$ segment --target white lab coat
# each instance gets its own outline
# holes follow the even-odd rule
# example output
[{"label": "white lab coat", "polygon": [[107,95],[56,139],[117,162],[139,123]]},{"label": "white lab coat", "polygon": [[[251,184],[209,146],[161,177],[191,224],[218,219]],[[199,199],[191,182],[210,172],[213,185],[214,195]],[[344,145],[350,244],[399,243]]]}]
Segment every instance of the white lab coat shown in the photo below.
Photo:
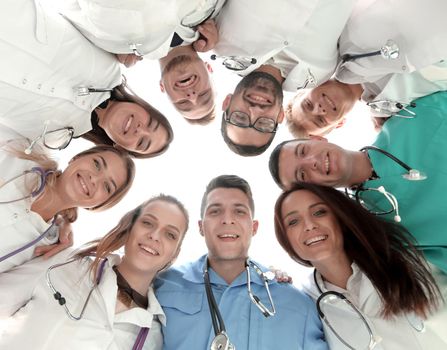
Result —
[{"label": "white lab coat", "polygon": [[337,42],[356,0],[283,0],[279,1],[263,0],[228,0],[226,5],[216,19],[219,32],[219,40],[214,50],[219,55],[255,58],[257,62],[246,69],[237,73],[241,75],[246,75],[276,56],[280,56],[276,65],[280,68],[285,78],[282,89],[294,92],[305,86],[310,72],[314,77],[318,86],[330,78],[335,70],[338,58]]},{"label": "white lab coat", "polygon": [[214,7],[211,0],[165,0],[161,1],[145,0],[132,0],[128,1],[116,0],[64,0],[56,5],[61,13],[75,25],[83,34],[87,38],[96,45],[106,51],[117,54],[124,54],[133,53],[135,48],[139,54],[151,59],[156,59],[166,56],[170,49],[170,44],[175,31],[184,41],[184,44],[190,44],[198,39],[199,33],[194,29],[181,24],[183,18],[196,10],[207,14],[207,9],[216,8],[211,18],[215,17],[226,0],[218,0]]},{"label": "white lab coat", "polygon": [[[52,220],[47,222],[37,213],[31,210],[31,206],[34,200],[30,197],[16,202],[5,204],[0,204],[0,231],[1,235],[0,258],[35,239],[48,229],[51,225]],[[23,172],[39,165],[33,161],[21,159],[6,151],[4,147],[0,147],[0,185]],[[6,271],[31,259],[32,259],[35,247],[44,245],[48,245],[58,242],[58,230],[50,230],[48,235],[47,235],[35,245],[1,262],[0,263],[0,273]],[[0,198],[18,198],[27,196],[29,193],[23,177],[14,181],[14,186],[6,186],[0,189]]]},{"label": "white lab coat", "polygon": [[[70,319],[63,308],[54,298],[45,278],[45,274],[49,266],[65,260],[70,252],[66,251],[47,261],[38,258],[0,275],[0,318],[7,318],[7,325],[0,337],[0,349],[34,349],[38,350],[71,349],[75,350],[88,349],[131,350],[142,326],[150,328],[143,350],[160,350],[162,346],[161,322],[165,323],[165,316],[151,288],[148,293],[149,306],[147,310],[137,307],[116,313],[117,291],[116,275],[112,267],[120,262],[118,255],[109,255],[99,285],[93,292],[81,320],[75,321]],[[51,282],[66,300],[66,304],[72,314],[79,315],[93,283],[88,268],[92,260],[87,257],[80,262],[75,262],[53,269],[50,273]]]},{"label": "white lab coat", "polygon": [[[363,314],[372,330],[375,339],[380,340],[374,350],[412,350],[445,349],[447,346],[447,340],[443,340],[440,336],[432,331],[427,322],[425,324],[425,331],[421,332],[417,332],[411,325],[408,320],[413,320],[414,324],[417,324],[419,320],[416,315],[404,315],[386,320],[379,315],[382,305],[379,295],[366,275],[353,262],[352,266],[353,272],[347,283],[347,290],[343,290],[324,281],[317,271],[317,282],[323,293],[329,290],[340,292],[346,296]],[[352,344],[359,344],[358,336],[361,334],[354,326],[357,322],[353,320],[352,315],[340,308],[334,308],[332,315],[333,320],[336,311],[335,319],[341,319],[335,327],[344,329],[343,334],[351,334],[350,338],[346,340]],[[337,338],[334,334],[324,322],[322,322],[326,338],[328,342],[330,349],[339,350],[348,350]],[[304,286],[304,291],[316,301],[321,294],[314,282],[313,274],[311,274],[307,282]]]},{"label": "white lab coat", "polygon": [[447,64],[441,61],[447,59],[447,23],[444,18],[447,11],[447,2],[443,0],[363,0],[358,2],[354,11],[340,37],[339,44],[340,55],[349,54],[360,54],[379,50],[385,44],[388,39],[392,39],[399,47],[399,57],[395,59],[385,59],[380,56],[361,58],[340,64],[335,75],[336,79],[342,82],[350,84],[361,83],[364,89],[362,99],[368,102],[375,100],[389,100],[407,103],[419,97],[447,89]]},{"label": "white lab coat", "polygon": [[37,0],[2,0],[0,4],[0,53],[2,57],[0,68],[0,124],[4,124],[28,138],[35,138],[42,134],[44,122],[49,121],[48,131],[67,126],[75,128],[75,136],[81,135],[91,129],[91,111],[110,96],[109,92],[92,94],[80,97],[75,89],[81,87],[112,88],[120,84],[122,79],[119,64],[114,56],[96,47],[86,39],[62,16],[44,6]]}]

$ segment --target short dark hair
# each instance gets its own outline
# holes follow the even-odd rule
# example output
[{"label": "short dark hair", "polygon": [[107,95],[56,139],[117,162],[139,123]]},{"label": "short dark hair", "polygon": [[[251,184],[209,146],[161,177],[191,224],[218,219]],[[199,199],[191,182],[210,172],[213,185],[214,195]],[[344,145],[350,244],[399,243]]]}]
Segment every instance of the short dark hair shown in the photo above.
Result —
[{"label": "short dark hair", "polygon": [[202,219],[203,217],[207,202],[207,197],[210,192],[217,188],[238,189],[242,191],[247,197],[249,202],[249,205],[253,216],[255,211],[254,202],[252,192],[250,186],[246,180],[236,175],[220,175],[209,182],[202,197],[200,214]]},{"label": "short dark hair", "polygon": [[227,125],[223,113],[222,117],[221,128],[221,133],[225,142],[232,151],[237,154],[243,156],[256,156],[262,154],[271,144],[274,138],[275,134],[273,132],[270,139],[267,143],[262,146],[242,145],[237,144],[232,141],[228,136],[227,131]]},{"label": "short dark hair", "polygon": [[280,180],[279,175],[279,159],[280,153],[284,145],[293,141],[295,140],[287,140],[280,143],[275,147],[270,156],[269,161],[269,169],[272,177],[276,184],[283,190],[283,186]]},{"label": "short dark hair", "polygon": [[[159,155],[165,152],[168,148],[174,137],[173,130],[167,118],[159,111],[150,104],[133,92],[127,84],[126,80],[124,79],[123,83],[113,88],[110,99],[115,101],[136,103],[147,111],[151,117],[158,121],[166,130],[168,135],[168,138],[165,146],[157,152],[155,152],[148,154],[143,154],[127,150],[121,147],[120,148],[135,158],[151,158]],[[98,124],[98,119],[95,111],[93,111],[91,117],[92,129],[81,136],[81,137],[98,145],[103,144],[115,146],[114,142]]]},{"label": "short dark hair", "polygon": [[340,225],[342,231],[345,251],[349,259],[355,262],[369,279],[379,294],[383,302],[382,315],[386,317],[414,311],[419,315],[426,315],[438,305],[437,298],[439,291],[422,254],[415,246],[416,240],[403,226],[381,218],[370,213],[360,205],[340,191],[329,187],[306,183],[300,183],[280,195],[275,204],[274,219],[275,234],[279,243],[294,261],[306,266],[312,266],[311,262],[300,257],[293,247],[287,235],[287,229],[284,224],[282,214],[282,206],[286,198],[295,191],[306,190],[319,197],[332,211]]}]

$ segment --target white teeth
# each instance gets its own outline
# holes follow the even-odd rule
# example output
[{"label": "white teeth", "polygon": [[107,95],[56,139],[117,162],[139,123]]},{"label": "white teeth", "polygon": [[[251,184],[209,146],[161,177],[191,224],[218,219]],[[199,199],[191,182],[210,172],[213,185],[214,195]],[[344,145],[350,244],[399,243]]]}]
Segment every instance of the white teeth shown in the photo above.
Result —
[{"label": "white teeth", "polygon": [[268,100],[260,96],[254,95],[249,96],[254,100],[255,100],[263,102],[268,102]]},{"label": "white teeth", "polygon": [[79,176],[79,181],[83,190],[85,193],[86,194],[88,195],[89,193],[88,189],[83,179],[81,179],[83,178]]},{"label": "white teeth", "polygon": [[327,175],[329,172],[329,159],[328,154],[325,159],[325,169]]},{"label": "white teeth", "polygon": [[307,246],[309,246],[315,243],[326,240],[328,236],[326,235],[321,235],[309,239],[304,242]]},{"label": "white teeth", "polygon": [[159,255],[159,253],[155,250],[151,248],[146,246],[140,245],[141,248],[147,252],[153,255]]},{"label": "white teeth", "polygon": [[218,238],[236,238],[239,236],[235,234],[223,234],[218,236],[220,237]]},{"label": "white teeth", "polygon": [[124,133],[127,133],[130,128],[131,125],[133,120],[133,116],[131,116],[128,120],[128,121],[125,126],[124,131]]},{"label": "white teeth", "polygon": [[196,77],[197,76],[193,75],[187,78],[176,82],[175,85],[178,87],[183,88],[188,87],[193,84],[196,80]]}]

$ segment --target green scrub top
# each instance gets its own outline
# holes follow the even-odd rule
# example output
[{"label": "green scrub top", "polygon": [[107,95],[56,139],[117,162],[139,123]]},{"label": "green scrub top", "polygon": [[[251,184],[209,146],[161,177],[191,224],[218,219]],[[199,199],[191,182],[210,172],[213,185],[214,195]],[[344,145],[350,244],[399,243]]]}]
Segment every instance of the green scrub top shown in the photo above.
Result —
[{"label": "green scrub top", "polygon": [[[376,188],[382,186],[396,197],[402,225],[406,227],[416,239],[416,247],[425,254],[426,259],[447,273],[447,91],[443,91],[420,98],[414,101],[417,105],[413,110],[417,115],[412,119],[406,119],[395,116],[385,123],[374,144],[376,146],[392,154],[404,162],[409,166],[426,174],[428,179],[417,181],[406,180],[401,176],[407,172],[395,162],[379,152],[372,150],[367,151],[379,179],[367,181],[364,186],[368,188]],[[374,195],[379,207],[389,206],[388,202],[383,195]],[[386,215],[392,221],[395,213]],[[372,200],[373,195],[366,194],[367,199]]]}]

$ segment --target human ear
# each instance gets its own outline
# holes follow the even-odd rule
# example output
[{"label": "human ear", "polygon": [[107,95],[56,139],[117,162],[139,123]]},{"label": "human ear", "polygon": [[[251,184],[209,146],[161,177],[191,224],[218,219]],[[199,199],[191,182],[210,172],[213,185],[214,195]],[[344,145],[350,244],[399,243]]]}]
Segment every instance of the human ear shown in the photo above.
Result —
[{"label": "human ear", "polygon": [[231,99],[233,95],[232,94],[228,94],[225,98],[223,102],[222,103],[222,109],[223,111],[227,110],[230,104]]},{"label": "human ear", "polygon": [[283,107],[281,105],[281,109],[278,115],[277,122],[279,124],[283,122],[285,114],[284,111]]},{"label": "human ear", "polygon": [[252,236],[255,236],[257,232],[259,224],[258,220],[253,220],[252,225]]},{"label": "human ear", "polygon": [[343,117],[338,123],[335,128],[339,128],[343,126],[346,122],[346,118]]},{"label": "human ear", "polygon": [[165,92],[165,88],[163,83],[160,79],[159,84],[161,92],[165,93],[163,92]]},{"label": "human ear", "polygon": [[205,66],[209,73],[213,73],[213,69],[212,67],[208,62],[204,62]]},{"label": "human ear", "polygon": [[198,223],[199,228],[199,232],[201,236],[204,236],[203,229],[203,227],[202,220],[199,220]]}]

